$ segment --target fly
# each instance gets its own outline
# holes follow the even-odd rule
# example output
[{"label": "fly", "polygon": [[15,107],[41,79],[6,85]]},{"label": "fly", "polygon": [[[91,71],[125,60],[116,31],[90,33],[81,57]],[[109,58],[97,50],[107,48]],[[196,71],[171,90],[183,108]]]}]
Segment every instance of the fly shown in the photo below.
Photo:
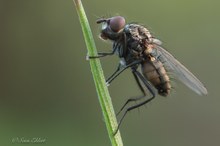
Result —
[{"label": "fly", "polygon": [[[115,133],[116,134],[127,112],[137,108],[153,100],[157,93],[162,96],[166,96],[170,94],[171,86],[170,77],[167,73],[168,71],[172,73],[176,79],[177,79],[199,95],[207,95],[207,90],[201,82],[184,66],[177,60],[167,51],[161,46],[161,41],[152,36],[147,28],[139,24],[133,23],[126,24],[124,17],[120,16],[116,16],[109,18],[102,18],[97,20],[97,24],[102,24],[102,28],[101,30],[100,37],[105,40],[111,40],[113,43],[113,48],[112,52],[106,53],[98,53],[98,56],[90,56],[89,59],[96,58],[105,57],[105,56],[117,54],[121,60],[116,70],[106,81],[107,84],[109,84],[125,70],[130,68],[139,88],[142,91],[143,95],[138,97],[133,98],[129,98],[125,104],[122,107],[119,113],[124,109],[126,109],[119,121],[118,126]],[[137,101],[144,98],[146,99],[132,106],[125,108],[130,102]],[[147,98],[147,93],[145,87],[151,93],[151,97]],[[138,69],[140,65],[141,69],[141,73]]]}]

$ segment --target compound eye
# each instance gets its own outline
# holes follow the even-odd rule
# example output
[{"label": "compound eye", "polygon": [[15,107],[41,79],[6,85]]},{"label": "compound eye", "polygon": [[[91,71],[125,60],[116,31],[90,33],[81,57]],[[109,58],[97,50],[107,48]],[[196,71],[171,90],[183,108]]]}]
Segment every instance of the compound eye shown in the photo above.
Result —
[{"label": "compound eye", "polygon": [[110,18],[109,27],[110,25],[111,30],[115,32],[119,32],[120,30],[124,28],[125,24],[125,20],[124,17],[119,16],[115,16],[115,17]]}]

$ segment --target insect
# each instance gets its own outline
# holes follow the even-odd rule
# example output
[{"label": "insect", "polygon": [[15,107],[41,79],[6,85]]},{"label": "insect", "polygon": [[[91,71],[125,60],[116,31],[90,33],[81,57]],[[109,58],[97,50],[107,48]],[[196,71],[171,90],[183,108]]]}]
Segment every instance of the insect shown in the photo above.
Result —
[{"label": "insect", "polygon": [[[109,40],[113,42],[113,48],[112,52],[106,53],[98,53],[98,56],[90,56],[89,59],[104,57],[110,55],[116,54],[120,57],[120,62],[116,70],[106,81],[107,84],[109,84],[119,75],[126,69],[131,68],[132,73],[143,95],[138,97],[128,99],[126,103],[122,107],[119,113],[125,109],[124,113],[118,124],[117,132],[127,112],[139,107],[149,102],[154,99],[157,93],[162,96],[166,96],[170,94],[171,87],[170,78],[167,72],[171,72],[175,78],[179,80],[196,93],[200,95],[206,95],[207,91],[203,84],[185,67],[177,60],[167,51],[161,46],[161,41],[152,36],[147,28],[139,24],[133,23],[126,24],[125,18],[121,16],[116,16],[109,18],[102,18],[97,20],[97,23],[102,25],[100,37],[105,40]],[[140,101],[139,103],[129,107],[125,108],[131,101]],[[152,94],[148,97],[145,88]],[[138,69],[140,65],[141,73]],[[147,98],[144,100],[140,99]]]}]

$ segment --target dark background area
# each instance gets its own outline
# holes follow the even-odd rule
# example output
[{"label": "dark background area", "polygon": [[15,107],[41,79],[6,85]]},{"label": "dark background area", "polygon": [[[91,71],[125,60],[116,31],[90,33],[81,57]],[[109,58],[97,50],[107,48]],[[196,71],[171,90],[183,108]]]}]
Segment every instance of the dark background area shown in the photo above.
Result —
[{"label": "dark background area", "polygon": [[[26,143],[12,142],[15,138],[22,139],[41,138],[47,141],[41,145],[66,146],[111,146],[106,130],[90,70],[89,62],[85,60],[87,51],[73,1],[69,0],[62,1],[58,0],[0,0],[0,7],[0,120],[0,145],[8,146],[13,145],[36,145],[36,143]],[[100,28],[95,22],[98,17],[120,15],[124,16],[128,22],[138,22],[147,26],[157,38],[163,41],[163,46],[196,75],[207,87],[209,94],[201,97],[180,83],[175,82],[174,90],[170,96],[166,98],[159,96],[147,106],[131,112],[126,117],[120,129],[125,146],[151,146],[220,146],[220,99],[218,94],[220,69],[219,45],[220,23],[220,2],[216,0],[205,0],[201,1],[193,0],[178,1],[170,0],[153,0],[149,1],[143,0],[130,1],[122,0],[115,0],[107,1],[93,0],[83,2],[93,32],[97,47],[101,51],[111,51],[111,43],[102,42],[98,37]],[[117,112],[127,98],[140,94],[131,73],[127,70],[111,84],[109,88],[115,109]],[[115,70],[118,62],[118,56],[103,58],[102,63],[106,78]]]}]

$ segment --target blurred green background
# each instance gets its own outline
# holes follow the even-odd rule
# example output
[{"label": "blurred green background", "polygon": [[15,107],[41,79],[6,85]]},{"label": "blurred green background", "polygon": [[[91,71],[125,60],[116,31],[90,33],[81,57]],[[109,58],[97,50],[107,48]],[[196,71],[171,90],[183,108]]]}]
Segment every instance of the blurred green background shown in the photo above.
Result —
[{"label": "blurred green background", "polygon": [[[85,59],[87,51],[75,8],[72,0],[0,0],[0,7],[0,118],[0,145],[5,146],[16,145],[36,145],[36,143],[22,143],[18,140],[36,138],[45,139],[45,143],[37,143],[49,146],[110,146],[109,140],[92,78],[89,63]],[[93,32],[97,47],[101,51],[111,51],[111,43],[105,43],[98,38],[100,27],[95,23],[96,17],[122,15],[130,22],[138,22],[146,25],[156,37],[163,41],[163,45],[177,58],[191,70],[206,86],[209,92],[208,96],[199,96],[181,84],[175,82],[175,88],[170,97],[166,98],[158,96],[154,101],[139,110],[130,112],[126,117],[120,129],[125,146],[210,146],[220,146],[220,100],[219,96],[220,68],[219,44],[220,24],[220,0],[187,0],[183,1],[167,0],[138,0],[134,1],[120,0],[92,0],[83,2]],[[129,97],[141,94],[129,70],[127,70],[111,84],[109,88],[116,112]],[[101,59],[106,77],[114,71],[119,59],[115,56]]]}]

